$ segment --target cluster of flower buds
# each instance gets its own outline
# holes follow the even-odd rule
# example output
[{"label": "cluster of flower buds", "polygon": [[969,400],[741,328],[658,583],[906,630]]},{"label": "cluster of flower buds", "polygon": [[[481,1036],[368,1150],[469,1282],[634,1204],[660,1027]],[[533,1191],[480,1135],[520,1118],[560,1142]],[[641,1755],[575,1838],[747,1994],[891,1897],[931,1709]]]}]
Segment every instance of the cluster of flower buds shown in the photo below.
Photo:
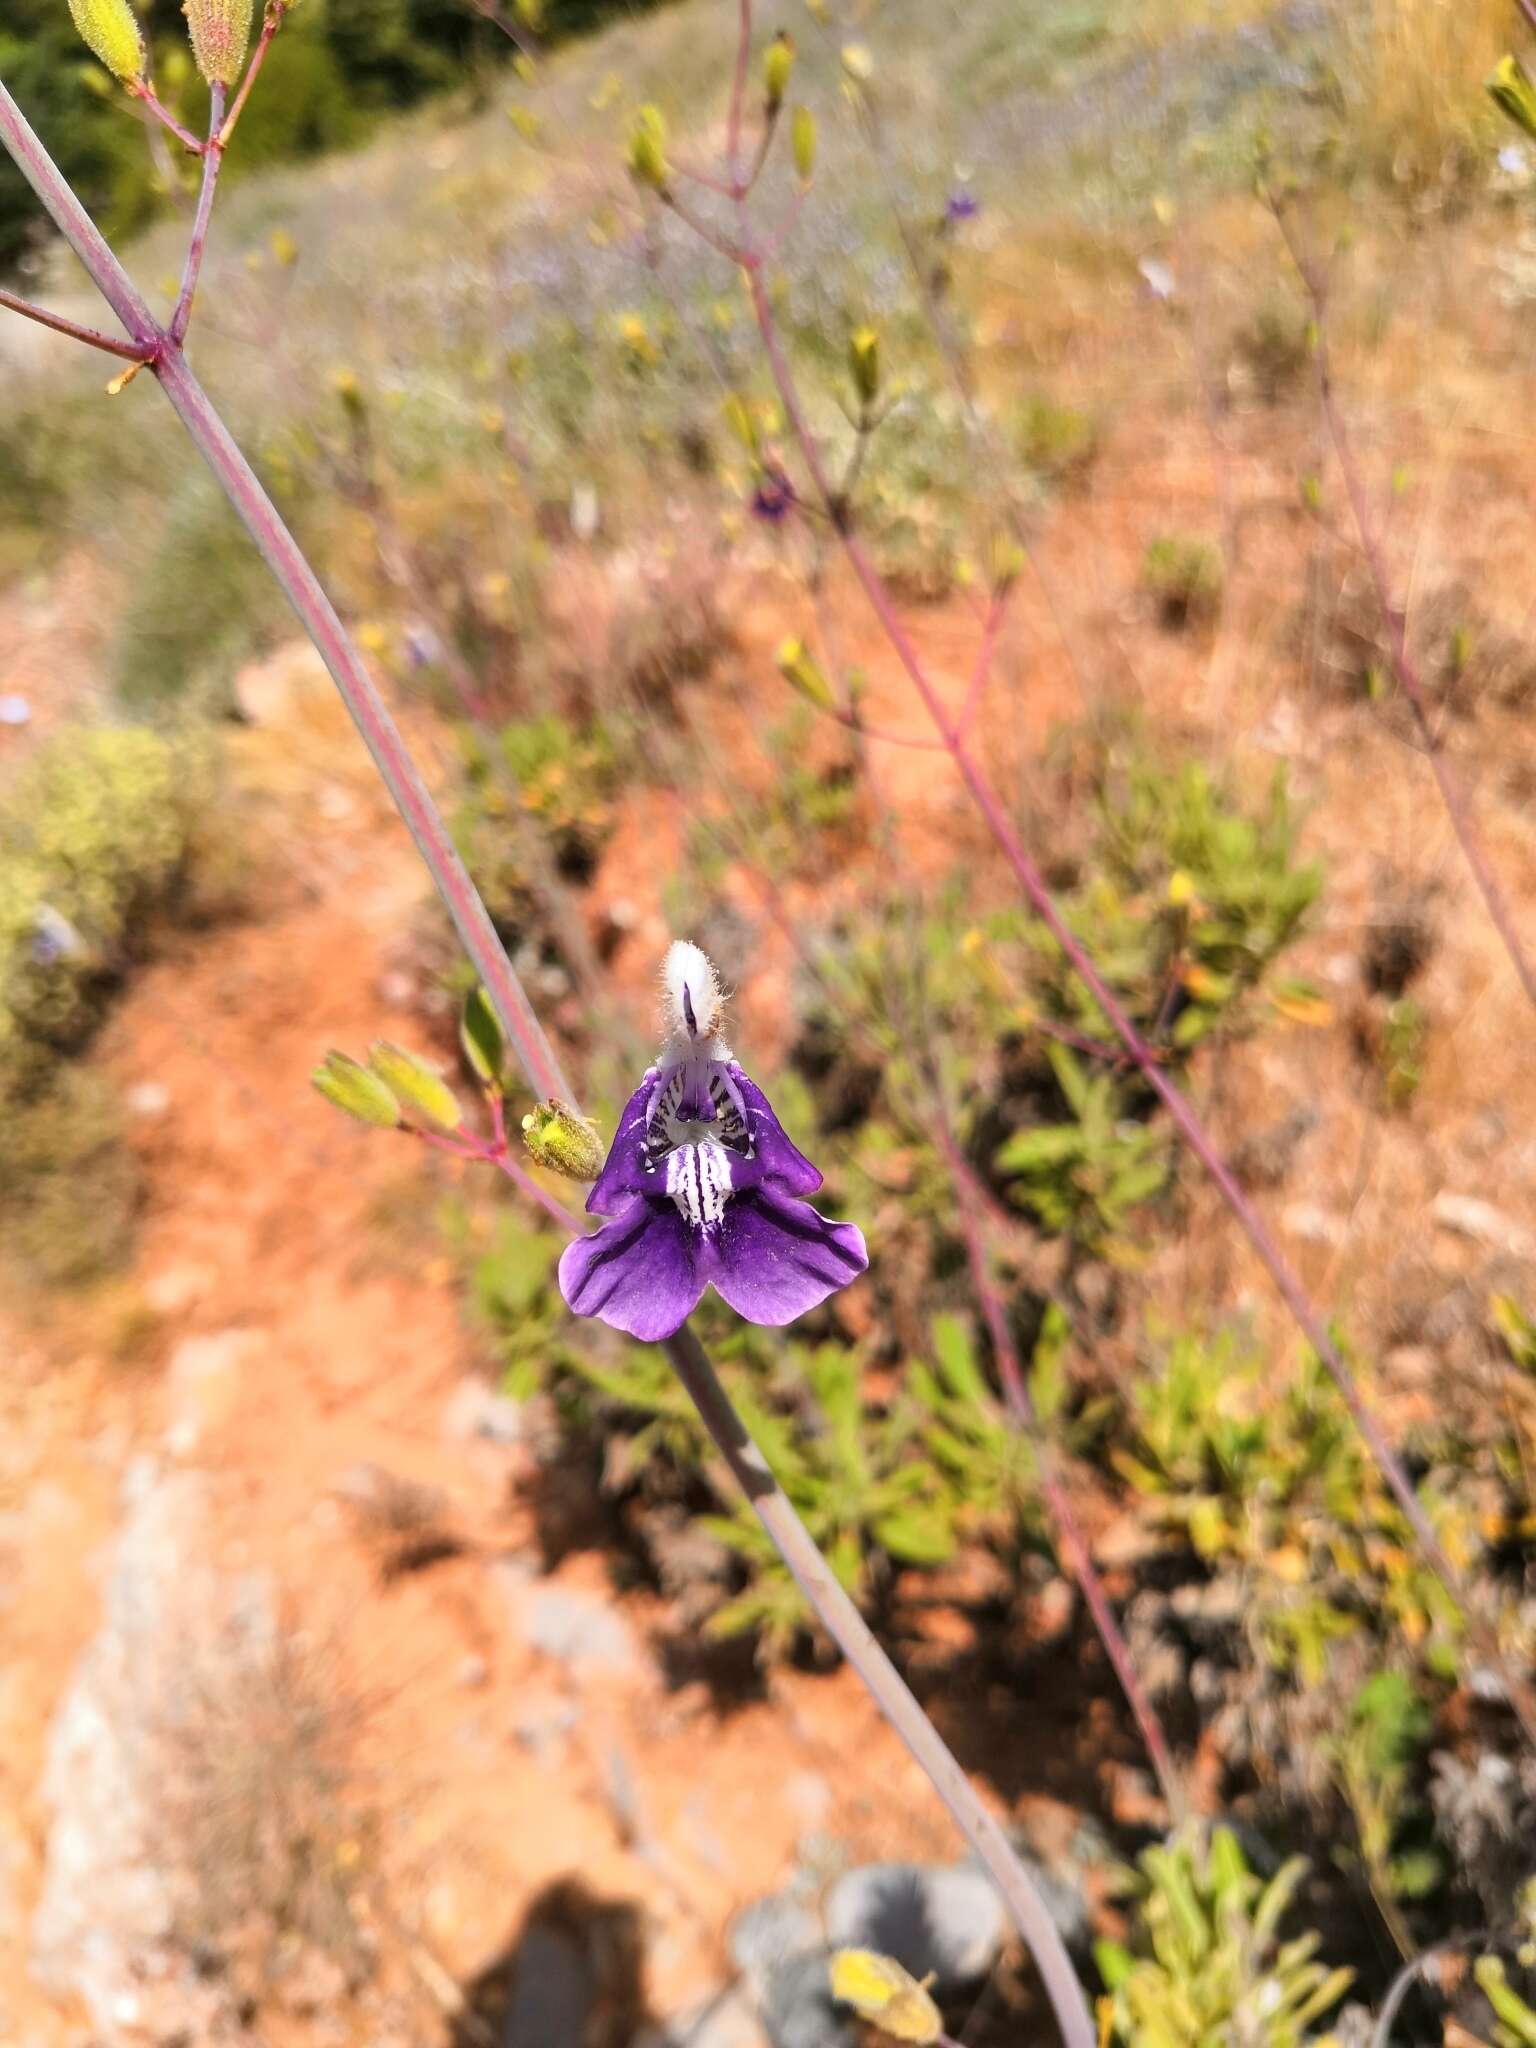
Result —
[{"label": "cluster of flower buds", "polygon": [[[205,83],[228,90],[238,78],[249,46],[254,0],[185,0],[184,8],[194,60]],[[133,86],[145,80],[148,70],[148,53],[138,16],[129,0],[68,0],[73,23],[88,48],[115,77]],[[268,0],[269,15],[280,18],[297,0]]]},{"label": "cluster of flower buds", "polygon": [[795,46],[791,37],[781,30],[768,47],[764,62],[764,84],[766,112],[770,120],[776,118],[782,107],[795,60]]},{"label": "cluster of flower buds", "polygon": [[648,102],[638,110],[631,132],[628,153],[628,167],[635,182],[661,193],[667,192],[670,182],[670,172],[666,156],[666,123],[660,109]]}]

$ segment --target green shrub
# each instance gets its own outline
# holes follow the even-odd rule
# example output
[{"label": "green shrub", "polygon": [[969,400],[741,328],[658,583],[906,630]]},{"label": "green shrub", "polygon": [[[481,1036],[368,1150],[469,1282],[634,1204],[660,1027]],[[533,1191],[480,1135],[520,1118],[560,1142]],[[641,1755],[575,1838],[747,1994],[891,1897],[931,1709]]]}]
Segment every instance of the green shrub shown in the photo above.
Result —
[{"label": "green shrub", "polygon": [[206,792],[205,762],[196,747],[138,727],[64,728],[43,745],[12,785],[0,827],[0,1117],[7,1127],[0,1195],[7,1247],[47,1280],[71,1279],[111,1259],[124,1240],[131,1206],[131,1179],[103,1084],[66,1064],[82,1048],[102,1015],[108,993],[142,945],[147,922],[173,904],[187,882],[199,800]]},{"label": "green shrub", "polygon": [[1156,601],[1163,623],[1173,629],[1206,624],[1213,620],[1219,609],[1224,583],[1224,566],[1220,550],[1208,542],[1183,536],[1164,536],[1151,541],[1142,560],[1142,586]]},{"label": "green shrub", "polygon": [[1037,391],[1020,402],[1012,421],[1014,446],[1021,462],[1044,483],[1063,483],[1081,476],[1092,464],[1099,451],[1100,427],[1093,415],[1081,409],[1061,404]]},{"label": "green shrub", "polygon": [[124,707],[139,716],[171,707],[227,711],[234,676],[246,660],[273,636],[286,617],[283,600],[242,525],[210,478],[199,471],[189,472],[173,497],[147,563],[135,580],[120,616],[112,655],[115,689]]},{"label": "green shrub", "polygon": [[129,1252],[139,1181],[132,1157],[123,1142],[121,1111],[115,1089],[104,1075],[60,1063],[38,1093],[0,1106],[5,1141],[0,1147],[0,1227],[7,1265],[44,1286],[67,1286],[88,1281],[118,1265]]},{"label": "green shrub", "polygon": [[1292,1859],[1266,1883],[1253,1873],[1232,1831],[1217,1827],[1208,1837],[1194,1830],[1141,1856],[1134,1945],[1100,1941],[1095,1952],[1108,1995],[1101,2005],[1102,2039],[1134,2048],[1287,2048],[1324,2041],[1312,2027],[1337,2004],[1352,1979],[1349,1969],[1329,1969],[1315,1958],[1322,1936],[1312,1931],[1282,1942],[1279,1931],[1307,1867],[1303,1859]]}]

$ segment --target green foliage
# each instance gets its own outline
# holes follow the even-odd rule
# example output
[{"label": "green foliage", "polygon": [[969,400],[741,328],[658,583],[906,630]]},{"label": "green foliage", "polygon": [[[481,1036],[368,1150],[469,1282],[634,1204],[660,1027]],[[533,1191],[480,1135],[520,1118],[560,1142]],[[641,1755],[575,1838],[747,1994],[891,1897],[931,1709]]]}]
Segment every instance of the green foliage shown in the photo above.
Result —
[{"label": "green foliage", "polygon": [[[931,1356],[908,1362],[894,1387],[873,1383],[863,1353],[842,1342],[783,1341],[720,1314],[709,1347],[734,1403],[842,1583],[866,1607],[890,1588],[898,1570],[941,1566],[968,1542],[991,1545],[1010,1558],[1037,1534],[1033,1461],[1026,1442],[1006,1423],[976,1358],[971,1332],[957,1317],[936,1320]],[[711,1446],[664,1353],[651,1346],[592,1343],[590,1330],[573,1331],[553,1280],[558,1241],[509,1213],[473,1266],[473,1290],[480,1313],[497,1335],[511,1392],[523,1398],[542,1391],[553,1399],[567,1442],[602,1446],[606,1485],[643,1503],[682,1494],[691,1526],[712,1536],[723,1558],[697,1609],[708,1632],[719,1637],[752,1634],[764,1660],[783,1656],[799,1639],[810,1617],[801,1594]],[[1048,1402],[1063,1332],[1053,1325],[1044,1333],[1035,1368],[1037,1389]],[[700,1312],[709,1328],[716,1314],[707,1302]]]},{"label": "green foliage", "polygon": [[1133,1210],[1163,1189],[1170,1171],[1166,1143],[1158,1134],[1123,1114],[1124,1090],[1110,1069],[1094,1070],[1064,1045],[1051,1041],[1044,1050],[1071,1116],[1068,1122],[1038,1125],[1016,1132],[996,1153],[993,1166],[1005,1178],[1008,1197],[1029,1208],[1047,1229],[1091,1250],[1102,1250],[1125,1227]]},{"label": "green foliage", "polygon": [[536,826],[559,870],[569,879],[588,879],[613,829],[619,776],[617,751],[605,726],[597,721],[580,727],[552,711],[534,718],[504,725],[490,741],[470,729],[461,736],[468,785],[455,820],[455,838],[494,914],[500,916],[519,899],[529,880],[518,819]]},{"label": "green foliage", "polygon": [[1224,566],[1220,550],[1209,542],[1185,536],[1162,536],[1150,542],[1142,561],[1142,585],[1156,601],[1164,624],[1174,629],[1208,623],[1218,614],[1224,583]]},{"label": "green foliage", "polygon": [[1041,482],[1064,483],[1083,476],[1099,452],[1100,428],[1092,413],[1060,403],[1038,391],[1020,401],[1013,418],[1013,442],[1020,460]]},{"label": "green foliage", "polygon": [[147,918],[170,905],[186,875],[200,780],[198,760],[187,745],[135,727],[66,728],[47,741],[15,781],[0,826],[0,1103],[43,1082],[58,1056],[80,1048],[99,1017],[106,992],[129,959]]},{"label": "green foliage", "polygon": [[[1322,887],[1320,867],[1296,862],[1297,827],[1283,773],[1276,772],[1262,806],[1244,810],[1198,763],[1168,771],[1133,749],[1113,749],[1093,774],[1100,835],[1087,880],[1065,898],[1069,921],[1137,1022],[1155,1035],[1161,1019],[1175,1047],[1189,1048],[1241,1015],[1240,1004],[1294,936]],[[1052,978],[1053,1009],[1100,1038],[1108,1023],[1062,964]]]},{"label": "green foliage", "polygon": [[119,1264],[129,1251],[138,1194],[138,1177],[131,1153],[123,1143],[121,1111],[114,1088],[105,1076],[61,1062],[49,1070],[41,1085],[19,1100],[0,1101],[5,1140],[0,1146],[0,1238],[12,1277],[18,1270],[43,1287],[63,1287],[90,1281]]},{"label": "green foliage", "polygon": [[1169,1844],[1148,1849],[1140,1859],[1141,1881],[1134,1947],[1101,1941],[1095,1954],[1108,1992],[1100,2007],[1104,2038],[1132,2048],[1228,2048],[1239,2041],[1251,2048],[1294,2048],[1324,2039],[1311,2030],[1337,2003],[1352,1980],[1348,1969],[1329,1969],[1315,1957],[1322,1937],[1313,1932],[1282,1942],[1279,1930],[1307,1867],[1299,1857],[1284,1865],[1266,1884],[1251,1870],[1233,1833],[1218,1827],[1206,1839],[1192,1830]]},{"label": "green foliage", "polygon": [[246,659],[273,638],[288,616],[280,594],[245,531],[214,483],[200,471],[190,472],[173,497],[145,567],[135,577],[117,623],[111,659],[116,690],[121,702],[136,715],[154,715],[169,706],[220,713],[228,709],[234,676]]},{"label": "green foliage", "polygon": [[0,823],[0,1122],[6,1131],[0,1167],[0,1237],[19,1266],[47,1285],[78,1281],[115,1262],[127,1245],[137,1187],[111,1091],[105,1080],[67,1064],[84,1045],[154,920],[182,901],[196,848],[195,820],[208,792],[205,756],[191,744],[133,727],[65,728],[45,742],[12,784]]},{"label": "green foliage", "polygon": [[[1355,1821],[1361,1860],[1369,1885],[1389,1920],[1399,1921],[1397,1900],[1416,1899],[1436,1888],[1443,1875],[1443,1860],[1430,1843],[1427,1810],[1414,1798],[1432,1722],[1431,1712],[1409,1677],[1398,1669],[1374,1672],[1356,1691],[1343,1729],[1325,1744],[1328,1760]],[[1394,1931],[1407,1937],[1408,1929],[1396,1923]]]},{"label": "green foliage", "polygon": [[[785,1363],[796,1379],[792,1414],[785,1413],[768,1388],[739,1384],[732,1390],[743,1419],[839,1580],[857,1598],[869,1602],[875,1576],[893,1564],[929,1567],[947,1562],[957,1548],[956,1524],[964,1503],[924,1452],[922,1405],[902,1394],[881,1410],[867,1400],[860,1357],[839,1344],[796,1345]],[[808,1616],[802,1597],[751,1509],[740,1505],[730,1517],[713,1517],[708,1526],[745,1564],[747,1585],[715,1613],[709,1626],[716,1635],[755,1633],[765,1658],[787,1651]]]},{"label": "green foliage", "polygon": [[1413,1099],[1421,1082],[1428,1027],[1423,1007],[1412,998],[1404,996],[1392,1001],[1387,1010],[1381,1048],[1382,1082],[1388,1106],[1394,1109],[1404,1109]]},{"label": "green foliage", "polygon": [[1474,1978],[1496,2017],[1492,2037],[1498,2048],[1536,2048],[1536,2010],[1510,1985],[1503,1961],[1494,1956],[1483,1956],[1474,1965]]},{"label": "green foliage", "polygon": [[[1312,1684],[1324,1677],[1334,1641],[1372,1629],[1407,1640],[1430,1671],[1442,1677],[1454,1672],[1462,1625],[1458,1612],[1434,1573],[1421,1561],[1399,1510],[1376,1466],[1365,1454],[1333,1385],[1312,1355],[1280,1386],[1265,1355],[1225,1331],[1208,1340],[1179,1334],[1127,1395],[1128,1436],[1113,1453],[1113,1463],[1167,1525],[1177,1528],[1204,1560],[1243,1568],[1252,1578],[1251,1628],[1271,1661]],[[1472,1555],[1481,1540],[1470,1505],[1431,1498],[1431,1511],[1452,1554]]]}]

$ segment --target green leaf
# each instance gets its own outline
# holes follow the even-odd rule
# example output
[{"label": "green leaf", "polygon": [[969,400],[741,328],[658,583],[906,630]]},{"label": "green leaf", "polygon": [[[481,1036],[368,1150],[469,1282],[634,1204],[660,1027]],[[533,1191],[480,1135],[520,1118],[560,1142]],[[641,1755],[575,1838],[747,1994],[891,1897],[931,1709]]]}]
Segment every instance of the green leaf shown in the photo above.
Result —
[{"label": "green leaf", "polygon": [[369,1048],[369,1066],[404,1108],[447,1131],[456,1131],[462,1123],[462,1114],[457,1101],[438,1071],[419,1057],[387,1041],[378,1041]]},{"label": "green leaf", "polygon": [[1035,1347],[1030,1372],[1030,1394],[1039,1419],[1044,1423],[1050,1423],[1060,1411],[1066,1395],[1068,1382],[1065,1366],[1065,1355],[1068,1332],[1065,1319],[1058,1307],[1053,1303],[1048,1306]]},{"label": "green leaf", "polygon": [[935,1565],[946,1562],[955,1554],[956,1545],[952,1518],[939,1507],[913,1507],[875,1520],[871,1529],[876,1541],[898,1561],[918,1566]]},{"label": "green leaf", "polygon": [[461,1040],[467,1060],[479,1079],[489,1087],[500,1089],[506,1054],[505,1039],[498,1019],[483,987],[475,986],[466,997],[460,1023]]},{"label": "green leaf", "polygon": [[995,1165],[1003,1172],[1033,1175],[1075,1160],[1083,1151],[1083,1138],[1078,1124],[1039,1127],[1016,1133],[1005,1142],[995,1156]]},{"label": "green leaf", "polygon": [[327,1101],[354,1119],[377,1128],[397,1128],[401,1122],[400,1104],[382,1079],[342,1052],[332,1049],[311,1076],[312,1084]]},{"label": "green leaf", "polygon": [[1105,1987],[1110,1993],[1114,1993],[1126,1983],[1135,1967],[1132,1955],[1121,1943],[1107,1939],[1098,1939],[1093,1946],[1094,1959]]}]

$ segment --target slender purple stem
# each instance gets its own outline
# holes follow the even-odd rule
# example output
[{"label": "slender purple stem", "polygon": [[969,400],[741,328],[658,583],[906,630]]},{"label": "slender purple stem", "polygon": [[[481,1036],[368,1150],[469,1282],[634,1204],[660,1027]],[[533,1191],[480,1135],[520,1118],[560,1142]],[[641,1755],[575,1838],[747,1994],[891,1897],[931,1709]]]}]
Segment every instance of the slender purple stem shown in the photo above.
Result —
[{"label": "slender purple stem", "polygon": [[739,0],[738,44],[729,105],[727,129],[727,161],[733,194],[739,191],[739,157],[744,99],[751,44],[751,0]]},{"label": "slender purple stem", "polygon": [[[233,505],[328,667],[450,913],[511,1044],[536,1092],[575,1099],[403,741],[313,571],[171,338],[155,325],[143,301],[1,82],[0,138],[128,331],[154,344],[154,370],[184,425]],[[1065,1945],[1032,1878],[821,1555],[737,1414],[693,1331],[685,1325],[664,1347],[702,1420],[806,1598],[989,1871],[1035,1957],[1067,2048],[1095,2048],[1094,2025]],[[750,0],[742,0],[744,28],[750,23]]]},{"label": "slender purple stem", "polygon": [[169,327],[170,340],[178,345],[184,340],[189,322],[207,239],[216,187],[223,157],[223,143],[220,132],[224,114],[225,87],[215,82],[210,88],[210,110],[208,139],[203,158],[203,170],[198,201],[183,271],[179,295]]},{"label": "slender purple stem", "polygon": [[1509,905],[1484,849],[1465,790],[1450,763],[1431,715],[1428,693],[1408,649],[1405,611],[1394,599],[1383,543],[1336,397],[1327,334],[1327,293],[1315,266],[1305,256],[1278,199],[1271,209],[1314,308],[1316,340],[1314,358],[1322,410],[1332,439],[1378,605],[1387,627],[1388,653],[1394,676],[1408,699],[1441,796],[1468,867],[1528,1000],[1536,1007],[1536,972],[1517,931]]},{"label": "slender purple stem", "polygon": [[255,48],[233,103],[222,125],[212,130],[220,150],[227,147],[243,111],[247,100],[264,64],[272,42],[281,26],[291,0],[269,0],[264,15],[262,28]]},{"label": "slender purple stem", "polygon": [[166,109],[147,81],[129,81],[126,89],[142,102],[149,111],[191,154],[198,155],[202,153],[205,144]]},{"label": "slender purple stem", "polygon": [[1174,1821],[1183,1818],[1187,1804],[1181,1779],[1159,1718],[1140,1681],[1130,1649],[1112,1609],[1068,1493],[1060,1477],[1022,1366],[1004,1303],[995,1284],[970,1187],[970,1174],[951,1129],[941,1115],[938,1134],[957,1194],[957,1217],[966,1247],[974,1289],[989,1334],[1008,1411],[1033,1448],[1038,1468],[1041,1494],[1062,1558],[1082,1593],[1117,1680],[1132,1711]]},{"label": "slender purple stem", "polygon": [[119,357],[134,361],[143,361],[143,350],[134,343],[120,340],[45,309],[7,290],[0,288],[0,307],[17,313],[57,332]]},{"label": "slender purple stem", "polygon": [[[839,533],[847,558],[884,633],[948,747],[957,770],[1036,913],[1169,1114],[1177,1130],[1212,1180],[1264,1265],[1284,1303],[1327,1370],[1431,1566],[1462,1609],[1479,1650],[1498,1675],[1529,1739],[1536,1745],[1536,1700],[1502,1655],[1495,1631],[1473,1605],[1463,1580],[1443,1548],[1406,1473],[1289,1260],[1223,1158],[1191,1104],[1165,1070],[1063,918],[1038,867],[1021,842],[1002,801],[964,737],[953,732],[943,704],[879,576],[856,533],[844,526]],[[829,481],[784,353],[756,252],[748,251],[743,268],[765,353],[791,429],[819,496],[828,507],[833,503]]]}]

